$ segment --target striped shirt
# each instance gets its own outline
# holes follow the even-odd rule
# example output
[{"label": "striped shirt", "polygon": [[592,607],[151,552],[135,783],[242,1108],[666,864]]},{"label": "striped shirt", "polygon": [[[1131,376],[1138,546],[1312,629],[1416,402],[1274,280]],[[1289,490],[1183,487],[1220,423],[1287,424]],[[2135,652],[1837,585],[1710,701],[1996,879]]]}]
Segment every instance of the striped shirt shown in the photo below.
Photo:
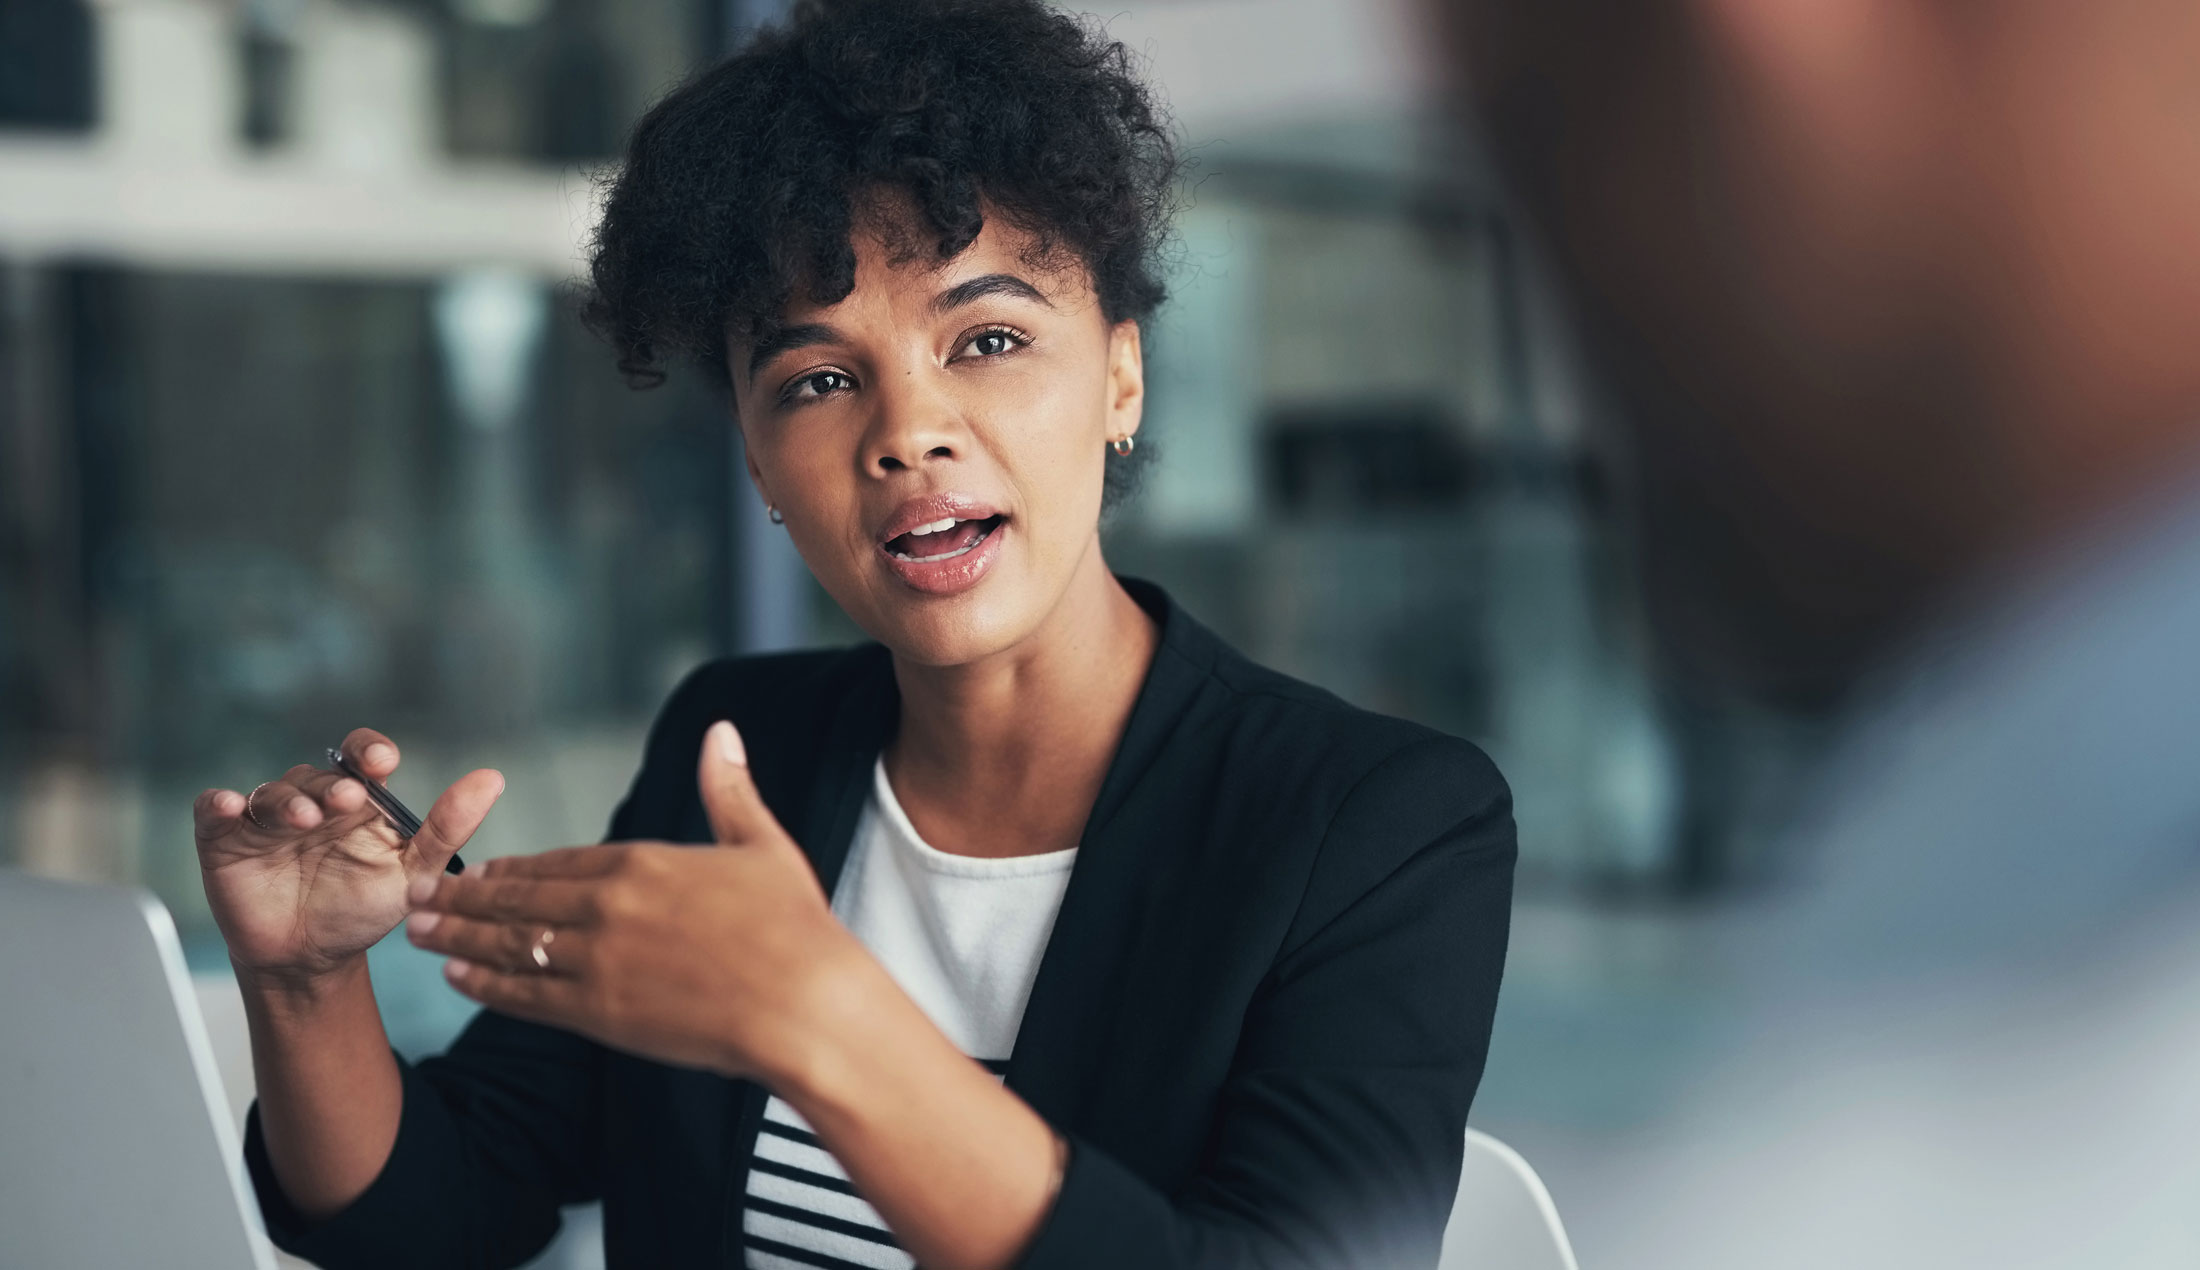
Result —
[{"label": "striped shirt", "polygon": [[[1077,853],[1075,848],[1003,860],[943,853],[923,842],[895,797],[881,761],[833,898],[833,910],[950,1041],[968,1055],[1009,1055]],[[766,1106],[744,1192],[743,1228],[749,1269],[908,1270],[915,1264],[794,1108],[772,1095]],[[978,1060],[998,1076],[1006,1072],[1006,1058]]]},{"label": "striped shirt", "polygon": [[[915,1263],[901,1248],[871,1205],[858,1195],[843,1170],[794,1109],[774,1095],[767,1102],[747,1183],[743,1224],[750,1270],[853,1270],[912,1270]],[[1005,1073],[1006,1060],[985,1060],[983,1064],[997,1075]]]}]

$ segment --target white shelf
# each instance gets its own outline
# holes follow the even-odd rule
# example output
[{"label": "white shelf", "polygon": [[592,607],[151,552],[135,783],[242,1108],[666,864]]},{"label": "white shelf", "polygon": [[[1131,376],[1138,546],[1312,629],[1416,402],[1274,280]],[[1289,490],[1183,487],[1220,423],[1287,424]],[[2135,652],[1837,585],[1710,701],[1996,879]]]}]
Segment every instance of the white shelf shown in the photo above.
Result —
[{"label": "white shelf", "polygon": [[99,129],[76,138],[0,132],[0,255],[19,260],[97,259],[164,268],[328,275],[434,275],[483,266],[514,268],[560,279],[577,274],[597,208],[591,173],[513,164],[451,161],[440,153],[434,132],[429,35],[403,13],[310,0],[299,28],[299,135],[294,142],[262,153],[245,149],[234,127],[241,90],[229,10],[207,0],[106,0],[96,6],[101,104]]}]

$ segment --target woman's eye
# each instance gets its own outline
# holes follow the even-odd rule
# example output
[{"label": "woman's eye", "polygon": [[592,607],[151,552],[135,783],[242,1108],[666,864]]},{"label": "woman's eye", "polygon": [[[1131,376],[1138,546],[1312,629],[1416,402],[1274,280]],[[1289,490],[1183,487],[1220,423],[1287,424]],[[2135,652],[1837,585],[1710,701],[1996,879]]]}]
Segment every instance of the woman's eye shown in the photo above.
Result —
[{"label": "woman's eye", "polygon": [[799,378],[789,385],[783,396],[784,400],[793,401],[819,398],[852,386],[851,378],[841,372],[828,370],[818,372]]},{"label": "woman's eye", "polygon": [[1013,333],[1002,328],[980,332],[962,347],[965,354],[982,358],[998,356],[1014,349],[1024,342]]}]

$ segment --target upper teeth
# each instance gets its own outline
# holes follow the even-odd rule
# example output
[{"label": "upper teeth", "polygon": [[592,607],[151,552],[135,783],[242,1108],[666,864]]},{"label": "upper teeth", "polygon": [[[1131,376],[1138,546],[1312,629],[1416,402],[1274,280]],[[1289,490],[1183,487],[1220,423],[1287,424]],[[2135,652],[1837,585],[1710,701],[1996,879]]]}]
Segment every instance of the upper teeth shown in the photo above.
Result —
[{"label": "upper teeth", "polygon": [[962,522],[954,518],[944,518],[937,521],[921,525],[908,532],[913,535],[924,535],[943,532],[952,528],[957,524]]}]

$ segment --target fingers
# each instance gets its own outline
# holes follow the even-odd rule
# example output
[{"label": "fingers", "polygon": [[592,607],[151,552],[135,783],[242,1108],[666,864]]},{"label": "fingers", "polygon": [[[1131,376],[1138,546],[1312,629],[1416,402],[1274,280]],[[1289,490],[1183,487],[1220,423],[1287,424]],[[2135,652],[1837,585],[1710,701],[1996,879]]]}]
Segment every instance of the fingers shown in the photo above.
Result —
[{"label": "fingers", "polygon": [[[264,841],[280,841],[335,820],[355,815],[371,805],[364,785],[334,770],[298,763],[276,780],[243,792],[219,788],[203,791],[194,804],[194,829],[200,840],[207,841],[242,832]],[[382,781],[397,769],[399,758],[395,744],[374,729],[358,728],[347,735],[341,748],[348,760],[371,778]],[[433,845],[456,842],[436,859],[437,868],[469,836],[497,795],[488,792],[485,804],[476,789],[457,811],[474,813],[469,824],[464,814],[448,817],[441,827],[446,835]]]},{"label": "fingers", "polygon": [[339,748],[348,760],[364,774],[377,780],[386,781],[399,765],[400,757],[396,745],[377,730],[362,727],[355,729],[347,735]]},{"label": "fingers", "polygon": [[352,814],[368,803],[364,786],[337,773],[301,764],[290,769],[283,777],[242,792],[219,788],[204,790],[194,802],[194,829],[200,840],[208,840],[239,831],[277,839],[315,828],[327,820]]},{"label": "fingers", "polygon": [[719,720],[706,732],[698,764],[699,788],[716,843],[737,844],[765,838],[783,832],[756,789],[746,758],[744,742],[731,721]]},{"label": "fingers", "polygon": [[[365,786],[333,770],[299,763],[283,775],[284,782],[320,804],[326,818],[338,818],[355,812],[368,803]],[[259,806],[259,800],[255,800],[255,811]],[[260,818],[268,819],[263,812]]]},{"label": "fingers", "polygon": [[[409,941],[425,949],[516,974],[578,976],[587,971],[590,943],[582,931],[546,923],[511,923],[485,920],[423,909],[406,920]],[[535,957],[539,945],[543,956]]]},{"label": "fingers", "polygon": [[320,802],[287,780],[275,780],[243,793],[222,789],[206,790],[194,804],[195,825],[203,838],[238,831],[268,841],[282,840],[322,824],[325,818]]},{"label": "fingers", "polygon": [[414,904],[428,911],[499,922],[568,925],[592,925],[597,918],[596,887],[589,882],[560,879],[541,879],[491,872],[484,867],[462,875],[424,874],[414,882],[409,896]]},{"label": "fingers", "polygon": [[503,776],[492,769],[479,769],[457,780],[439,796],[425,815],[420,832],[410,840],[407,849],[418,854],[419,862],[416,873],[439,873],[450,857],[458,852],[478,829],[504,789]]},{"label": "fingers", "polygon": [[479,871],[484,878],[566,879],[572,880],[605,878],[619,870],[634,852],[629,843],[607,843],[551,850],[532,855],[500,857],[486,862]]},{"label": "fingers", "polygon": [[490,965],[455,957],[446,963],[445,976],[458,991],[488,1008],[520,1019],[563,1026],[579,1016],[582,990],[576,980],[561,975],[543,974],[530,967],[526,972],[508,973]]},{"label": "fingers", "polygon": [[232,831],[243,812],[244,796],[230,789],[211,788],[203,791],[193,802],[194,835],[202,842],[217,838]]}]

